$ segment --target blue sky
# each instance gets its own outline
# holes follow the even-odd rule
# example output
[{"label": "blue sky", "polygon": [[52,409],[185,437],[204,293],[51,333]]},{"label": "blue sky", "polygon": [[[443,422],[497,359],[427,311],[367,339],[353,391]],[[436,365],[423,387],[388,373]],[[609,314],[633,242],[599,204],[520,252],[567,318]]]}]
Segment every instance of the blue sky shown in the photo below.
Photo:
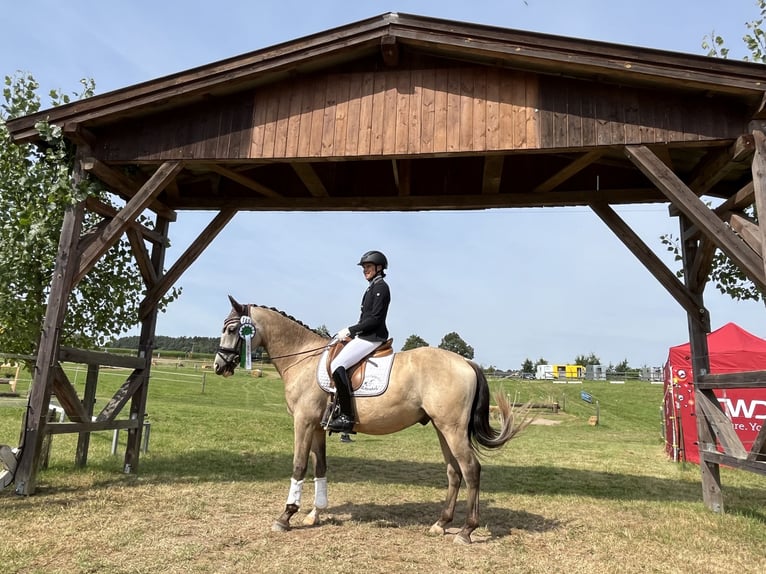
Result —
[{"label": "blue sky", "polygon": [[[332,332],[355,322],[365,282],[356,264],[362,252],[379,248],[389,257],[392,300],[388,324],[398,349],[412,333],[437,346],[444,335],[455,330],[475,350],[477,362],[505,369],[519,367],[526,358],[569,363],[576,355],[595,353],[606,365],[627,359],[632,366],[659,366],[666,360],[668,347],[688,340],[686,314],[603,223],[586,207],[441,213],[239,213],[180,281],[184,295],[159,318],[157,334],[217,336],[228,309],[227,293],[243,301],[277,307],[312,326],[326,325]],[[80,78],[94,78],[99,94],[392,11],[701,55],[703,38],[714,31],[725,38],[735,60],[748,54],[741,39],[758,13],[756,0],[645,0],[641,3],[604,0],[509,0],[339,1],[160,1],[32,0],[8,3],[3,9],[3,31],[0,35],[0,73],[29,72],[41,83],[43,94],[53,87],[68,92],[78,91]],[[619,209],[621,215],[673,270],[676,266],[661,247],[659,235],[677,232],[677,222],[662,204]],[[705,294],[714,329],[731,320],[759,336],[766,336],[762,304],[735,302],[709,288]],[[214,214],[181,212],[171,231],[168,268]]]}]

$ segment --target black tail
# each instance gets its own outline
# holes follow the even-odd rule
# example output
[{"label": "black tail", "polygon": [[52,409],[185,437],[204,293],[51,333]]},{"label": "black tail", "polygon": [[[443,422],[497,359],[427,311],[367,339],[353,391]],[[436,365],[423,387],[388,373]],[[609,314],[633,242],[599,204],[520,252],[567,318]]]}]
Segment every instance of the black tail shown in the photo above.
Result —
[{"label": "black tail", "polygon": [[512,439],[527,426],[532,420],[528,417],[529,409],[524,410],[519,424],[514,424],[514,417],[509,401],[504,393],[498,392],[495,397],[497,404],[501,422],[500,430],[492,427],[490,416],[490,396],[489,385],[483,372],[477,364],[469,361],[476,374],[476,390],[473,401],[471,417],[468,427],[468,433],[473,449],[477,452],[488,449],[499,449]]}]

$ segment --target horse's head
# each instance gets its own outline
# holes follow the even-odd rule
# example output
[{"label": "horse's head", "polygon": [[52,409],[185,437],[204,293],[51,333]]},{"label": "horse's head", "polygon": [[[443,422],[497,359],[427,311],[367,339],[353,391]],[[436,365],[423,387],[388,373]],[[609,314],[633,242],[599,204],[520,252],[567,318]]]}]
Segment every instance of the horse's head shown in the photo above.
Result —
[{"label": "horse's head", "polygon": [[[231,376],[239,363],[242,347],[244,341],[242,336],[243,318],[250,319],[249,306],[238,303],[233,297],[228,296],[232,306],[232,310],[224,321],[220,342],[215,356],[214,365],[215,373],[226,377]],[[253,331],[252,340],[252,348],[257,347],[260,343],[260,337],[256,326],[250,323]]]}]

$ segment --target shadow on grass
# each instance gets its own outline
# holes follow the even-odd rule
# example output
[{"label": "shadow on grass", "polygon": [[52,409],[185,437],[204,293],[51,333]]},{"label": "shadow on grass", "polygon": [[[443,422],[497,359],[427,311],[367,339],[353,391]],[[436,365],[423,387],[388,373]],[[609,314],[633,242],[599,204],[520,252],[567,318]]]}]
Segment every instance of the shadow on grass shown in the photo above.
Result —
[{"label": "shadow on grass", "polygon": [[[699,482],[621,473],[547,466],[515,466],[486,464],[482,473],[482,500],[491,501],[491,494],[544,496],[557,495],[628,501],[633,500],[697,503],[701,501],[701,487]],[[216,450],[197,450],[177,454],[173,456],[151,455],[142,457],[138,475],[142,484],[176,484],[193,483],[283,481],[287,486],[292,467],[292,455],[285,452],[232,452]],[[331,483],[342,484],[369,483],[384,485],[404,485],[446,489],[446,466],[437,463],[331,456],[328,460],[328,476]],[[766,501],[766,495],[762,489],[726,485],[724,480],[724,497],[735,504],[727,504],[727,510],[734,511],[738,508],[752,516],[757,501]],[[57,472],[83,472],[96,471],[101,473],[92,484],[96,488],[126,483],[126,476],[114,468],[120,462],[117,457],[112,461],[95,462],[82,471],[58,467]],[[58,485],[54,487],[41,486],[36,493],[44,496],[46,492],[62,492],[69,489]],[[765,524],[766,516],[754,516]],[[7,490],[0,494],[0,498],[6,498]],[[40,482],[45,483],[44,473]]]},{"label": "shadow on grass", "polygon": [[[429,528],[438,518],[442,509],[441,504],[434,502],[394,502],[390,504],[360,504],[348,503],[332,506],[329,512],[334,516],[330,519],[335,523],[342,524],[347,520],[341,519],[336,515],[349,515],[348,521],[368,524],[381,528],[422,527]],[[543,532],[558,529],[562,524],[560,520],[547,519],[537,514],[492,506],[488,503],[482,503],[481,523],[488,529],[492,538],[507,536],[513,529],[531,532]],[[449,525],[451,529],[460,529],[465,518],[458,507],[453,522]]]}]

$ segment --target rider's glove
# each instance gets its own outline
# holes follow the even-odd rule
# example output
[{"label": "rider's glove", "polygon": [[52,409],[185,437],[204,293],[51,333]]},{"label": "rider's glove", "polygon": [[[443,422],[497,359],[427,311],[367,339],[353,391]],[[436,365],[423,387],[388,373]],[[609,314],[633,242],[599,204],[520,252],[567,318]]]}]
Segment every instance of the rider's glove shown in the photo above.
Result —
[{"label": "rider's glove", "polygon": [[350,337],[350,332],[348,328],[343,328],[336,334],[335,338],[339,340],[342,340]]}]

